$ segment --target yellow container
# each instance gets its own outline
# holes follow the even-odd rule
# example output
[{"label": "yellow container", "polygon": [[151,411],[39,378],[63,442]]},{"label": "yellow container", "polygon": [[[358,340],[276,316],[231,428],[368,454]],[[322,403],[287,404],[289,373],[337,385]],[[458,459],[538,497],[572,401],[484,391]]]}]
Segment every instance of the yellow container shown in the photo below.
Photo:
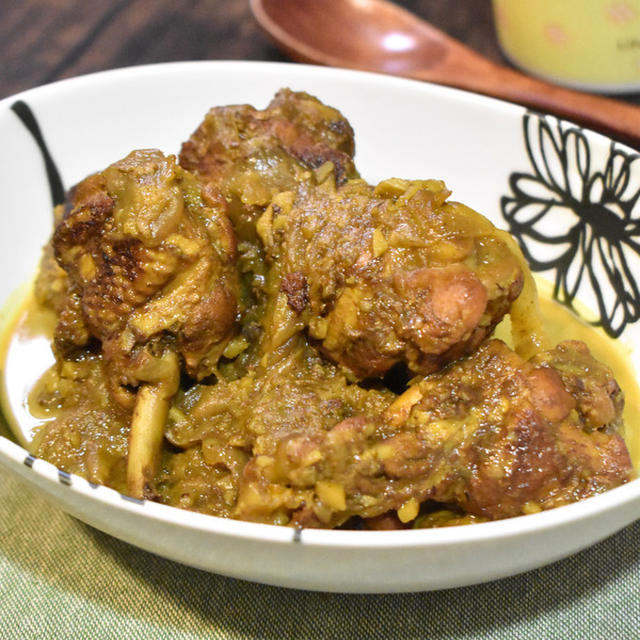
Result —
[{"label": "yellow container", "polygon": [[498,37],[505,55],[516,65],[528,72],[558,83],[589,91],[614,92],[640,92],[640,0],[493,0],[494,14]]}]

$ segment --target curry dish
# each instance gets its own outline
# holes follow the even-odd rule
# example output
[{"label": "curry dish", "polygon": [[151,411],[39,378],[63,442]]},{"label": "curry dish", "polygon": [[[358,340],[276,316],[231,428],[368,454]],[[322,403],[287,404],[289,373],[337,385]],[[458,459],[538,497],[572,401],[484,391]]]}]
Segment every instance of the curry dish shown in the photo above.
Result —
[{"label": "curry dish", "polygon": [[[621,431],[624,396],[609,367],[594,358],[584,343],[573,339],[552,345],[543,332],[533,279],[514,240],[472,209],[454,201],[443,181],[389,179],[371,186],[356,172],[353,128],[339,112],[307,94],[284,89],[262,111],[246,105],[213,108],[175,157],[153,150],[137,150],[75,186],[55,213],[55,230],[44,252],[34,291],[38,307],[56,315],[53,345],[56,362],[31,390],[29,404],[46,417],[32,441],[32,452],[62,469],[136,497],[224,517],[300,527],[399,528],[463,524],[527,514],[576,501],[627,482],[635,474]],[[508,315],[512,330],[508,343],[495,337],[494,329]]]}]

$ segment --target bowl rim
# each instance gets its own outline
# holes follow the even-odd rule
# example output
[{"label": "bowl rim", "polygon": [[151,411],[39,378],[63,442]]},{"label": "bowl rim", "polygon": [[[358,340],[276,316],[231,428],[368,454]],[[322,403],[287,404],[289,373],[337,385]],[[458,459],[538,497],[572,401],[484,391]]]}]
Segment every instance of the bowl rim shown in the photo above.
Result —
[{"label": "bowl rim", "polygon": [[[331,548],[391,549],[395,548],[420,549],[494,541],[509,537],[533,534],[603,515],[640,498],[640,478],[636,478],[623,485],[577,502],[536,513],[469,525],[394,531],[377,531],[295,528],[225,518],[186,510],[146,500],[135,500],[108,487],[95,485],[77,475],[62,472],[52,464],[30,454],[25,448],[0,434],[0,462],[6,465],[7,461],[28,469],[27,478],[32,473],[57,485],[64,479],[65,490],[75,491],[111,508],[132,512],[153,520],[197,531],[259,542],[302,543],[306,546]],[[275,73],[286,70],[289,74],[293,70],[301,76],[312,73],[315,77],[357,79],[392,86],[420,85],[435,95],[444,95],[486,108],[506,110],[512,115],[526,112],[521,106],[459,89],[379,73],[296,63],[235,60],[202,60],[144,64],[83,74],[30,88],[0,100],[0,108],[5,108],[17,100],[36,96],[45,100],[59,92],[85,85],[107,81],[117,82],[138,76],[163,75],[168,71],[200,72],[210,68],[267,69]],[[586,129],[588,135],[607,140],[606,136]]]}]

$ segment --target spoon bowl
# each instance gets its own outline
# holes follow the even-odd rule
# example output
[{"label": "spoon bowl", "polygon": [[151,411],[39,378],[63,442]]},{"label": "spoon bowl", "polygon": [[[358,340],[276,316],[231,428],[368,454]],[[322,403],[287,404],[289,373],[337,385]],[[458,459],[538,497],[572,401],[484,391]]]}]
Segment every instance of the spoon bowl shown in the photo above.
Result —
[{"label": "spoon bowl", "polygon": [[[401,8],[386,2],[339,2],[334,4],[330,12],[321,3],[304,1],[294,4],[295,8],[291,11],[288,2],[251,1],[254,13],[262,26],[287,52],[290,56],[302,62],[309,62],[410,76],[421,69],[432,68],[441,64],[448,51],[447,42],[448,36]],[[335,29],[336,25],[357,26],[346,39],[343,29]]]},{"label": "spoon bowl", "polygon": [[329,4],[313,0],[250,0],[251,9],[261,27],[274,42],[293,59],[303,62],[371,71],[403,76],[459,88],[517,103],[539,111],[548,112],[589,127],[638,148],[640,144],[640,108],[620,101],[575,91],[551,84],[490,61],[410,12],[386,0],[340,0]]}]

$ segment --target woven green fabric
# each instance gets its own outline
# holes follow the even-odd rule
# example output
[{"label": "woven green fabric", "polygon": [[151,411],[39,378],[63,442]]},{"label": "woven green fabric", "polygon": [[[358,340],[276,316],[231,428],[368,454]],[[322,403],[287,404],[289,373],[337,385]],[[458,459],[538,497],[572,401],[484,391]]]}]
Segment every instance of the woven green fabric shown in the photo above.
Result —
[{"label": "woven green fabric", "polygon": [[283,640],[293,638],[308,640],[333,638],[394,640],[404,638],[577,639],[640,639],[640,523],[634,524],[608,540],[556,564],[523,575],[478,586],[427,593],[383,595],[345,595],[296,591],[243,582],[188,568],[140,550],[86,526],[55,508],[28,486],[0,468],[0,637],[4,639],[57,638],[177,639],[190,638]]}]

